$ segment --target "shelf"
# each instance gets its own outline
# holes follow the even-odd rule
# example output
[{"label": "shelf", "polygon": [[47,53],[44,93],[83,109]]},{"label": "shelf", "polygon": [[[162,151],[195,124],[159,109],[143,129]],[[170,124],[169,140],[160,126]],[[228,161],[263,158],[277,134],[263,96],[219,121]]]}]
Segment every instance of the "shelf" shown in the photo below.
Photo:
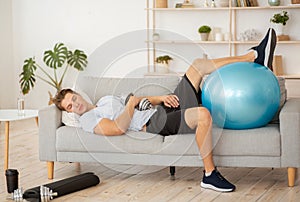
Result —
[{"label": "shelf", "polygon": [[227,7],[213,7],[215,8],[209,7],[199,7],[195,8],[146,8],[146,10],[159,11],[205,11],[205,10],[209,11],[214,10],[212,11],[219,10],[228,10],[231,8]]},{"label": "shelf", "polygon": [[265,6],[259,7],[261,6],[255,7],[205,7],[187,8],[146,8],[146,10],[159,11],[203,11],[228,10],[264,10],[271,9],[269,10],[284,9],[299,9],[300,7],[300,5],[287,5],[285,6]]},{"label": "shelf", "polygon": [[153,72],[149,72],[144,75],[145,76],[167,76],[165,77],[170,76],[175,76],[180,77],[184,75],[186,73],[184,72],[173,72],[165,73]]},{"label": "shelf", "polygon": [[208,41],[192,40],[160,40],[158,41],[145,41],[148,42],[158,44],[196,44],[194,43],[201,44],[228,44],[228,41]]},{"label": "shelf", "polygon": [[271,6],[255,7],[231,7],[232,10],[264,10],[269,9],[273,10],[280,9],[299,9],[300,7],[299,5],[295,6]]},{"label": "shelf", "polygon": [[300,79],[300,74],[297,74],[293,75],[278,75],[284,77],[286,79]]},{"label": "shelf", "polygon": [[[281,10],[288,10],[295,14],[293,18],[293,23],[297,23],[300,8],[300,4],[294,5],[289,2],[285,2],[283,6],[270,6],[265,2],[263,6],[249,7],[236,7],[231,4],[227,7],[205,7],[183,8],[157,8],[151,7],[150,1],[147,0],[147,8],[145,8],[147,15],[147,40],[146,38],[148,56],[148,72],[152,67],[155,71],[154,60],[156,56],[156,51],[161,49],[162,47],[178,49],[182,46],[189,49],[189,45],[207,47],[214,49],[227,49],[228,56],[238,56],[244,47],[252,47],[259,44],[261,39],[250,41],[240,41],[236,39],[241,39],[238,34],[243,28],[248,26],[257,27],[264,25],[264,27],[269,26],[269,25],[263,23],[269,22],[269,12],[277,12]],[[230,37],[230,41],[226,36],[227,41],[201,41],[193,31],[194,35],[188,35],[194,28],[191,26],[197,23],[197,19],[200,15],[203,21],[207,20],[208,23],[215,24],[222,30],[226,30]],[[300,39],[293,29],[293,34],[290,32],[291,40],[287,41],[277,41],[277,46],[284,50],[285,62],[284,64],[288,69],[291,65],[293,71],[298,64],[300,58],[295,54],[298,52],[300,45]],[[161,35],[160,40],[153,40],[152,35],[157,29],[164,29],[172,27],[173,24],[179,28],[181,16],[186,14],[188,15],[183,17],[193,18],[192,22],[183,30],[183,36],[192,36],[189,38],[172,37],[175,35]],[[293,79],[300,80],[299,70],[297,69],[293,75],[283,75],[284,78],[292,80]],[[149,72],[147,76],[165,76],[171,74],[166,74],[153,72]],[[255,20],[248,25],[243,25],[251,15],[255,16]],[[263,18],[255,15],[257,14],[264,16]],[[193,29],[189,31],[189,25]],[[223,21],[219,21],[221,17]],[[173,20],[166,21],[171,18]],[[276,39],[284,39],[283,37]]]},{"label": "shelf", "polygon": [[[146,76],[183,76],[185,72],[175,72],[165,73],[153,72],[149,72],[144,75]],[[300,74],[296,74],[294,75],[279,75],[277,76],[282,77],[286,79],[300,79]]]},{"label": "shelf", "polygon": [[[261,41],[233,41],[230,43],[235,44],[256,44],[260,42]],[[294,41],[289,40],[291,41],[277,41],[277,44],[300,44],[300,41],[296,40],[297,41],[292,40]]]},{"label": "shelf", "polygon": [[[191,40],[159,40],[157,41],[145,41],[147,42],[157,44],[258,44],[260,41],[224,41],[209,41]],[[300,40],[295,40],[297,41],[279,41],[276,43],[281,44],[300,44]]]}]

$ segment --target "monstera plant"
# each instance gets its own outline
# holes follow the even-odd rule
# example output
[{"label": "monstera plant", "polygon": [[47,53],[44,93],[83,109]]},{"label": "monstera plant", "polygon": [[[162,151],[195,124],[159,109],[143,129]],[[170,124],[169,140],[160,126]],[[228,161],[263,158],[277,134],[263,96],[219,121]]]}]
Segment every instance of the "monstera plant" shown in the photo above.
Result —
[{"label": "monstera plant", "polygon": [[[83,71],[87,64],[87,58],[86,54],[82,51],[77,49],[72,52],[62,43],[57,43],[52,50],[48,50],[44,52],[43,60],[46,66],[53,70],[51,74],[43,67],[37,63],[34,57],[25,60],[22,71],[20,75],[20,85],[23,95],[28,94],[30,90],[34,87],[37,78],[38,78],[53,87],[58,91],[62,89],[62,83],[67,71],[71,67],[76,69],[79,71]],[[44,76],[44,77],[36,74],[36,69],[40,69]],[[52,102],[52,95],[49,91],[50,103]]]}]

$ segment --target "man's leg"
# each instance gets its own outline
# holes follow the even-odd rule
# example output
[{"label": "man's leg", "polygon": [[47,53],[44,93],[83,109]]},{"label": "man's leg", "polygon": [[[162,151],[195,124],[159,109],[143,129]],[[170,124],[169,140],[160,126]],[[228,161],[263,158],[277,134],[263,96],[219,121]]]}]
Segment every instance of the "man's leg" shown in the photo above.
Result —
[{"label": "man's leg", "polygon": [[274,30],[270,28],[265,36],[260,43],[256,46],[251,48],[252,51],[247,54],[240,56],[227,57],[215,59],[207,60],[209,59],[196,59],[186,72],[187,77],[193,85],[196,90],[198,90],[201,82],[204,75],[209,74],[212,72],[225,65],[236,62],[254,62],[264,66],[269,67],[272,71],[272,63],[275,49],[276,45],[276,34]]},{"label": "man's leg", "polygon": [[196,141],[204,164],[204,168],[206,172],[212,172],[215,168],[215,166],[213,162],[212,153],[212,119],[210,113],[206,108],[202,107],[194,107],[196,108],[192,108],[186,109],[184,116],[184,119],[188,126],[193,129],[196,129],[195,136],[196,134]]},{"label": "man's leg", "polygon": [[186,72],[186,74],[178,85],[174,92],[178,96],[180,104],[180,109],[185,109],[199,106],[201,102],[201,92],[199,92],[200,86],[202,79],[203,75],[210,73],[216,69],[230,63],[242,61],[254,61],[254,57],[255,55],[253,50],[247,54],[242,56],[230,57],[215,59],[210,60],[204,59],[196,59]]},{"label": "man's leg", "polygon": [[255,53],[256,52],[252,51],[247,54],[240,56],[227,57],[215,59],[195,59],[192,64],[188,69],[186,72],[186,75],[197,91],[199,90],[200,84],[204,75],[209,74],[214,71],[225,65],[232,63],[239,62],[254,62],[255,57]]},{"label": "man's leg", "polygon": [[187,125],[191,128],[196,130],[196,136],[195,138],[203,161],[204,167],[204,174],[203,178],[201,182],[201,187],[205,188],[209,188],[217,191],[226,192],[230,192],[235,190],[235,186],[225,179],[216,169],[213,161],[212,148],[212,118],[209,111],[205,108],[201,107],[197,107],[193,108],[185,109],[184,119]]}]

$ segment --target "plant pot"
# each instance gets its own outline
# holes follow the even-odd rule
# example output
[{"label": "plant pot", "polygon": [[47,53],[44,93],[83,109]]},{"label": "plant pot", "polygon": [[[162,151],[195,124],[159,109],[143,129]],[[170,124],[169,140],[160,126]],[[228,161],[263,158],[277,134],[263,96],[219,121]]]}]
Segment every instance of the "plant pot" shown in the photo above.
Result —
[{"label": "plant pot", "polygon": [[274,25],[274,29],[276,33],[276,35],[280,36],[278,35],[284,35],[284,25],[283,25],[279,23],[275,23]]},{"label": "plant pot", "polygon": [[200,40],[203,41],[207,41],[208,39],[209,33],[200,33]]},{"label": "plant pot", "polygon": [[168,0],[155,0],[155,8],[167,8],[168,6]]},{"label": "plant pot", "polygon": [[156,72],[159,73],[169,73],[170,71],[169,70],[169,66],[170,65],[166,64],[157,63],[156,66]]}]

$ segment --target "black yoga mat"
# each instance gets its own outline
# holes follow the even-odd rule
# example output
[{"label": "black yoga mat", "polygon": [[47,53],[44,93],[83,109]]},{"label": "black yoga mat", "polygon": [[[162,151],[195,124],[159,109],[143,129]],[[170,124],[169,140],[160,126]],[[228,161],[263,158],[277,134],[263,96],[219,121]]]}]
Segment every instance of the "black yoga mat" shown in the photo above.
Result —
[{"label": "black yoga mat", "polygon": [[[90,172],[86,173],[85,173],[72,177],[68,178],[55,182],[43,185],[45,187],[49,188],[53,193],[56,192],[58,196],[53,196],[53,198],[55,198],[69,194],[93,186],[95,186],[100,183],[100,179],[94,174]],[[29,201],[33,201],[35,202],[40,201],[40,186],[26,190],[23,195],[23,198]]]}]

